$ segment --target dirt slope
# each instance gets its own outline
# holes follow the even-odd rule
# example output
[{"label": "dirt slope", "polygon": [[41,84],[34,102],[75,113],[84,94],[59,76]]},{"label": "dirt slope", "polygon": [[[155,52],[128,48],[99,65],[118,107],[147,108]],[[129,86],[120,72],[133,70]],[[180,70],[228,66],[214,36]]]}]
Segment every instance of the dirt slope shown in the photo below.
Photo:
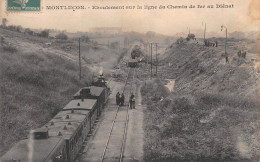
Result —
[{"label": "dirt slope", "polygon": [[[181,44],[174,43],[170,49],[167,52],[164,57],[168,57],[163,62],[166,64],[170,63],[172,64],[166,68],[172,69],[175,79],[176,77],[175,91],[183,93],[189,93],[199,91],[204,91],[216,93],[217,92],[233,94],[250,96],[251,97],[257,97],[257,88],[258,75],[257,70],[255,67],[256,61],[252,61],[252,59],[257,59],[257,53],[250,53],[250,50],[257,44],[251,41],[242,42],[235,40],[231,40],[228,43],[227,52],[229,55],[229,62],[231,63],[226,64],[224,54],[224,42],[219,39],[219,47],[206,47],[204,48],[201,42],[197,43],[197,41],[185,42]],[[242,58],[238,58],[237,51],[242,48],[240,44],[244,44],[247,43],[247,49],[249,52],[247,55],[246,59]]]}]

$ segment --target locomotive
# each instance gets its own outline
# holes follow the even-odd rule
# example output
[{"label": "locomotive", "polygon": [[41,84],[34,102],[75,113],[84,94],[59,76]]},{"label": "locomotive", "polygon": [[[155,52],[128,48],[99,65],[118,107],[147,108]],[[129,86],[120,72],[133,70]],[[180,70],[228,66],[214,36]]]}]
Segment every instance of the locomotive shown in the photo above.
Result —
[{"label": "locomotive", "polygon": [[137,57],[140,57],[142,53],[140,46],[136,45],[135,46],[131,52],[131,58],[134,59]]},{"label": "locomotive", "polygon": [[133,68],[134,68],[138,65],[138,61],[135,59],[131,59],[133,60],[129,60],[127,63],[127,66]]},{"label": "locomotive", "polygon": [[68,162],[73,161],[81,148],[87,136],[91,130],[97,117],[100,116],[101,112],[108,100],[108,97],[110,93],[110,90],[102,74],[101,76],[99,76],[97,81],[93,82],[91,86],[82,88],[74,95],[72,100],[58,113],[47,123],[43,126],[34,130],[30,131],[29,138],[24,140],[20,141],[5,154],[1,157],[1,161],[6,162],[14,161],[21,162],[35,161],[40,162],[44,161],[61,162]]},{"label": "locomotive", "polygon": [[131,57],[127,62],[127,66],[133,68],[137,66],[139,61],[140,63],[142,60],[141,56],[142,54],[141,47],[137,45],[134,45],[136,46],[132,49],[131,53]]}]

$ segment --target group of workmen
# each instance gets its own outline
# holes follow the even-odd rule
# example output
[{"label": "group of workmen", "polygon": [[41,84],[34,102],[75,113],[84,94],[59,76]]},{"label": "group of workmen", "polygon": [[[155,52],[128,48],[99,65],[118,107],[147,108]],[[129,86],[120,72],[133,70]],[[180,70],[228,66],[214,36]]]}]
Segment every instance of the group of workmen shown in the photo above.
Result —
[{"label": "group of workmen", "polygon": [[238,57],[241,58],[239,57],[245,58],[247,53],[246,51],[239,50],[237,53]]},{"label": "group of workmen", "polygon": [[123,93],[121,94],[118,92],[116,95],[116,104],[121,106],[125,105],[124,104],[125,97]]},{"label": "group of workmen", "polygon": [[214,47],[218,47],[218,41],[212,42],[211,42],[208,40],[204,40],[204,43],[206,47],[213,46]]},{"label": "group of workmen", "polygon": [[[123,106],[124,105],[125,97],[123,93],[121,94],[118,92],[116,95],[116,104],[120,106]],[[133,94],[131,93],[129,100],[129,105],[130,109],[135,109],[135,98]]]}]

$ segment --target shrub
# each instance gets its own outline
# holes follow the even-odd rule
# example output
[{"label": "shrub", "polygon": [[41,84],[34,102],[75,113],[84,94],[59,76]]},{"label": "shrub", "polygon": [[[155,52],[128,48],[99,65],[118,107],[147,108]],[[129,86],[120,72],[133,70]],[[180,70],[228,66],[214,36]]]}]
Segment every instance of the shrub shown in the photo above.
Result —
[{"label": "shrub", "polygon": [[26,28],[25,30],[25,34],[26,33],[30,35],[33,35],[33,31],[29,28]]},{"label": "shrub", "polygon": [[67,40],[68,38],[68,36],[64,33],[63,32],[58,34],[54,37],[57,39]]},{"label": "shrub", "polygon": [[12,25],[8,26],[7,25],[7,29],[12,31],[16,31],[16,26]]},{"label": "shrub", "polygon": [[81,39],[81,41],[89,43],[87,42],[90,42],[90,38],[87,36],[82,36]]},{"label": "shrub", "polygon": [[9,52],[13,53],[18,51],[17,48],[10,45],[6,45],[8,46],[3,46],[3,50]]},{"label": "shrub", "polygon": [[2,27],[4,27],[4,29],[7,25],[8,20],[5,18],[3,18],[2,21]]},{"label": "shrub", "polygon": [[49,36],[49,30],[45,30],[41,31],[38,35],[38,36],[48,38]]}]

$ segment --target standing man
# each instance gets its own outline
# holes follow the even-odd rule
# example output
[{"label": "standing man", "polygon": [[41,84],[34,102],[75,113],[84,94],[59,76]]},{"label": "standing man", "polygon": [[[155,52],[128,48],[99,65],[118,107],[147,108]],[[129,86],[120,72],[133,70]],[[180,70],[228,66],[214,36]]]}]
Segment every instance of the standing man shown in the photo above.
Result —
[{"label": "standing man", "polygon": [[133,94],[132,103],[132,108],[135,109],[135,98]]},{"label": "standing man", "polygon": [[237,54],[240,59],[241,56],[241,50],[239,50]]},{"label": "standing man", "polygon": [[132,98],[132,94],[129,99],[129,106],[131,110],[132,108],[132,100],[131,96]]},{"label": "standing man", "polygon": [[133,101],[134,95],[131,93],[129,100],[130,108],[131,110],[133,107]]},{"label": "standing man", "polygon": [[117,92],[116,97],[116,104],[119,105],[120,101],[120,94],[121,93]]},{"label": "standing man", "polygon": [[125,98],[123,92],[121,95],[121,100],[120,98],[121,102],[121,106],[125,105],[124,104],[124,102]]},{"label": "standing man", "polygon": [[227,55],[226,58],[226,63],[229,63],[229,60]]}]

